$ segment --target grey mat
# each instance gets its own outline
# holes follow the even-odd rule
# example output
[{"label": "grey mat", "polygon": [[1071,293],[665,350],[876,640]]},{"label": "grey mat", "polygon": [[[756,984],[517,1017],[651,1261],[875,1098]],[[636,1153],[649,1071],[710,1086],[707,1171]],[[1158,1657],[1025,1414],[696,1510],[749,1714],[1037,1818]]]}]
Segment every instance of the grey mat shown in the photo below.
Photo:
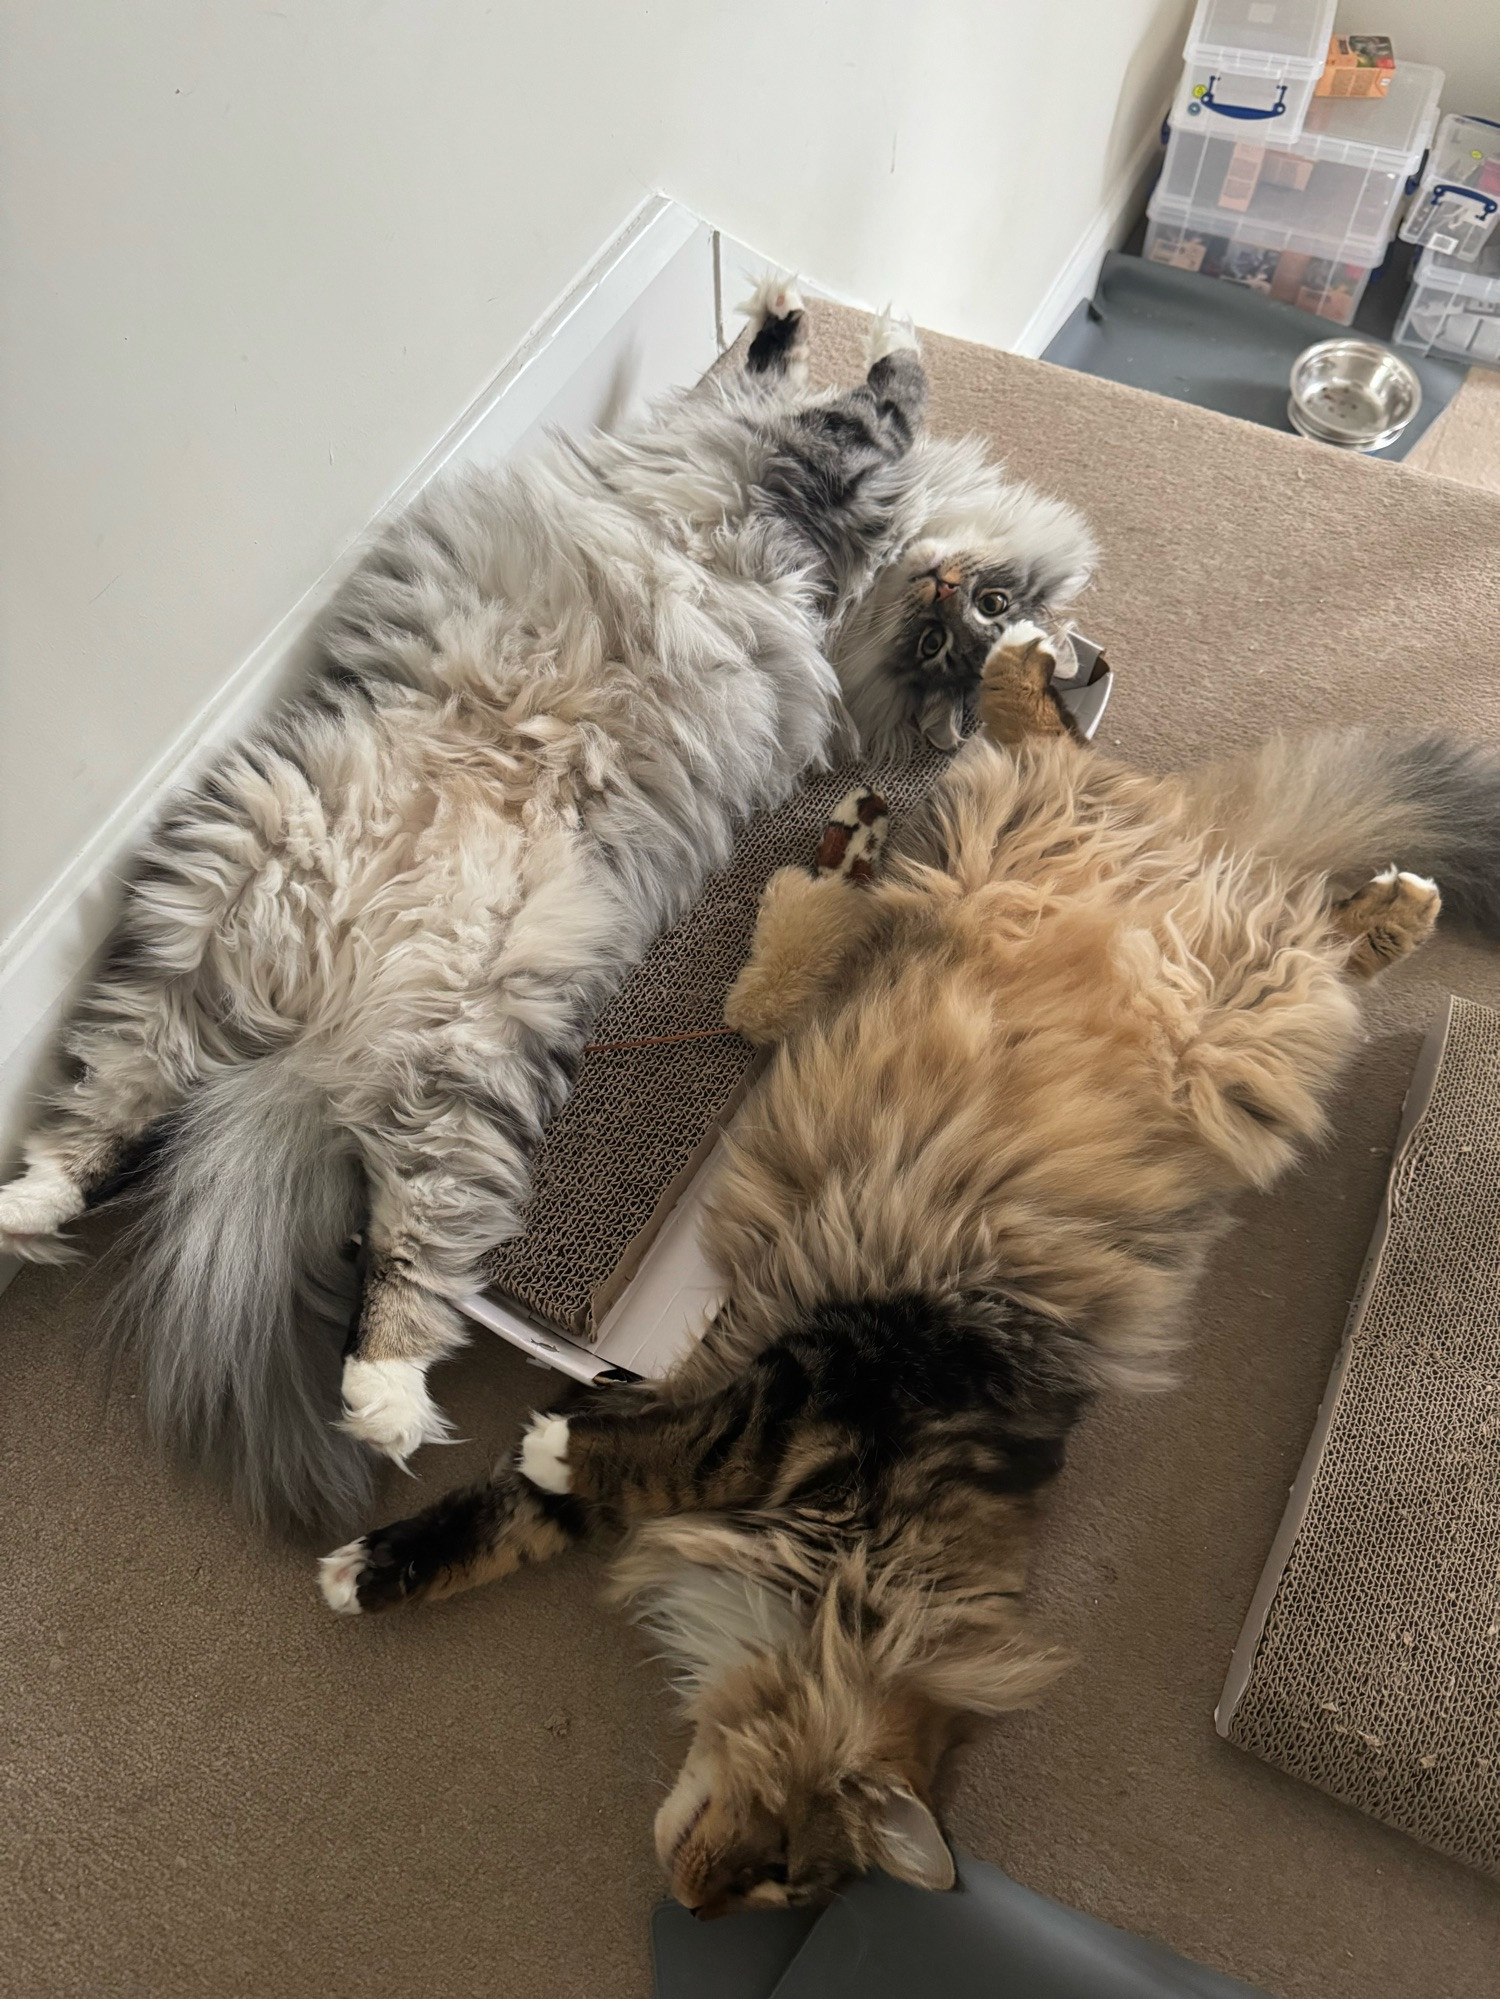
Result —
[{"label": "grey mat", "polygon": [[675,1903],[661,1904],[652,1920],[657,1999],[1007,1999],[1252,1999],[1253,1988],[1182,1958],[1158,1943],[1129,1934],[1026,1889],[989,1864],[960,1855],[958,1888],[949,1894],[929,1894],[876,1873],[852,1885],[823,1914],[749,1913],[702,1925]]},{"label": "grey mat", "polygon": [[[1343,331],[1331,322],[1238,285],[1112,252],[1105,260],[1094,299],[1080,305],[1045,352],[1047,361],[1291,433],[1286,407],[1291,364],[1303,348]],[[1452,397],[1468,372],[1461,364],[1402,351],[1422,383],[1422,408],[1401,438],[1374,457],[1402,459]],[[1351,332],[1368,331],[1363,310]]]}]

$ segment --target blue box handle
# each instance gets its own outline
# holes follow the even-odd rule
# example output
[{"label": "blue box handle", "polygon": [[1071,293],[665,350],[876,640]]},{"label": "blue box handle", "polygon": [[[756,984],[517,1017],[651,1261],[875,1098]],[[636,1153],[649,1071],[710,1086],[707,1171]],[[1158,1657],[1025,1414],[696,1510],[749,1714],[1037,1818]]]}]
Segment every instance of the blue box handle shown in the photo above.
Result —
[{"label": "blue box handle", "polygon": [[1496,199],[1478,190],[1460,184],[1435,182],[1430,190],[1429,205],[1435,205],[1443,195],[1457,195],[1472,199],[1480,203],[1485,217],[1492,215],[1500,205]]},{"label": "blue box handle", "polygon": [[1277,100],[1273,106],[1266,108],[1230,104],[1216,99],[1213,94],[1215,85],[1220,81],[1217,75],[1211,75],[1207,85],[1196,91],[1186,107],[1190,115],[1196,115],[1206,108],[1224,117],[1250,121],[1262,121],[1285,115],[1287,87],[1284,83],[1278,86]]}]

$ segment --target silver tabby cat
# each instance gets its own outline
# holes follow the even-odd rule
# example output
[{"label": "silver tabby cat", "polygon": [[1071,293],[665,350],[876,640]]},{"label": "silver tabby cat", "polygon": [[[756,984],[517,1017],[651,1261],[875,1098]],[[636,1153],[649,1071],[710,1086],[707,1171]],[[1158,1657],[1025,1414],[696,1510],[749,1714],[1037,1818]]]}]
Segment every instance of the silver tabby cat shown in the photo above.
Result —
[{"label": "silver tabby cat", "polygon": [[64,1033],[67,1074],[26,1145],[24,1174],[0,1193],[0,1249],[39,1259],[67,1253],[59,1231],[112,1189],[145,1145],[152,1153],[113,1335],[137,1351],[149,1424],[162,1442],[221,1467],[257,1519],[345,1519],[368,1500],[371,1447],[398,1460],[447,1432],[425,1373],[464,1338],[453,1301],[474,1288],[480,1256],[519,1225],[534,1141],[566,1097],[592,1015],[661,928],[682,915],[748,815],[777,803],[855,727],[869,745],[920,727],[944,743],[987,649],[1008,620],[1061,602],[1087,578],[1093,547],[1073,511],[1007,480],[977,446],[924,435],[925,376],[909,328],[876,325],[864,384],[850,392],[808,393],[805,314],[792,288],[769,281],[755,298],[746,358],[610,436],[554,442],[505,472],[444,483],[377,540],[332,610],[309,685],[175,801],[139,857],[104,963]]}]

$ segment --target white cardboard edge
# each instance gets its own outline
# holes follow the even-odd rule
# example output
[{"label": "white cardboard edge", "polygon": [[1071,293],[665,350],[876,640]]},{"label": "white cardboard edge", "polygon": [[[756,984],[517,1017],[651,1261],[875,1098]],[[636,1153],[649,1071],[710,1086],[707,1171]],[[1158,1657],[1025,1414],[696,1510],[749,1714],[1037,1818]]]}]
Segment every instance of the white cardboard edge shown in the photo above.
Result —
[{"label": "white cardboard edge", "polygon": [[529,1354],[583,1380],[594,1380],[616,1368],[651,1379],[661,1379],[702,1337],[721,1300],[720,1282],[702,1249],[698,1228],[722,1151],[718,1143],[673,1206],[632,1277],[606,1315],[592,1347],[534,1325],[527,1316],[490,1292],[459,1301],[459,1309],[523,1347]]},{"label": "white cardboard edge", "polygon": [[1429,1107],[1451,1026],[1455,998],[1452,994],[1424,1040],[1405,1097],[1402,1116],[1371,1241],[1347,1317],[1344,1335],[1281,1521],[1248,1610],[1213,1717],[1218,1735],[1227,1738],[1233,1717],[1247,1689],[1270,1612],[1308,1513],[1314,1485],[1351,1363],[1353,1351],[1383,1259],[1393,1214],[1392,1187],[1408,1148]]}]

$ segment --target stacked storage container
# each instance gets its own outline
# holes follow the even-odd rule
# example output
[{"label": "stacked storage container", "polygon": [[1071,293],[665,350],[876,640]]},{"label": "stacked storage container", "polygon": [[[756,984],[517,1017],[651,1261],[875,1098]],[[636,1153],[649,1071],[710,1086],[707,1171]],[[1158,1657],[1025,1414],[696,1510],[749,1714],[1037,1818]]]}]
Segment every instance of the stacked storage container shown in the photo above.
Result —
[{"label": "stacked storage container", "polygon": [[1274,125],[1285,139],[1298,138],[1324,68],[1337,0],[1199,0],[1185,50],[1186,68],[1173,123],[1196,122],[1217,136],[1264,137]]},{"label": "stacked storage container", "polygon": [[[1386,96],[1357,99],[1312,96],[1322,70],[1333,10],[1324,0],[1199,0],[1161,179],[1150,201],[1145,254],[1154,260],[1237,282],[1346,325],[1352,319],[1372,269],[1382,262],[1409,178],[1418,168],[1435,129],[1442,71],[1399,61]],[[1208,30],[1223,35],[1234,24],[1226,16],[1241,19],[1237,32],[1258,34],[1257,57],[1267,64],[1316,62],[1311,76],[1258,77],[1255,97],[1240,73],[1227,67],[1231,53],[1246,63],[1252,52],[1207,43]],[[1279,57],[1264,44],[1279,34],[1284,52]]]},{"label": "stacked storage container", "polygon": [[1395,334],[1396,341],[1424,352],[1500,367],[1500,235],[1495,235],[1472,262],[1428,248],[1421,252],[1404,312]]},{"label": "stacked storage container", "polygon": [[1443,119],[1425,173],[1401,227],[1402,237],[1462,262],[1473,263],[1500,230],[1500,123],[1472,115],[1451,114]]}]

